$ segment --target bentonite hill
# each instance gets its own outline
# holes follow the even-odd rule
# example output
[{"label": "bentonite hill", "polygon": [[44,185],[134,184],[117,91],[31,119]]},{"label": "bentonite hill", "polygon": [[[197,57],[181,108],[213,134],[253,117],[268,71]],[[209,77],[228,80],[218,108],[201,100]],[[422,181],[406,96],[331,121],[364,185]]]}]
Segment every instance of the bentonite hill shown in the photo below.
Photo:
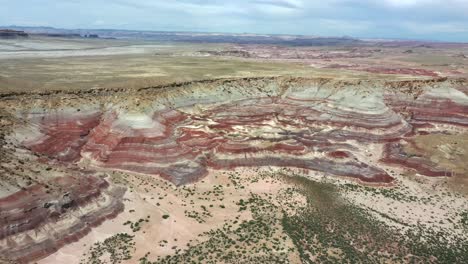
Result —
[{"label": "bentonite hill", "polygon": [[[409,41],[364,41],[347,38],[311,38],[288,40],[278,37],[165,34],[154,39],[103,39],[95,32],[84,38],[62,32],[11,36],[15,31],[7,31],[8,37],[0,41],[0,262],[11,263],[439,263],[468,263],[468,45]],[[119,32],[107,33],[115,38]]]}]

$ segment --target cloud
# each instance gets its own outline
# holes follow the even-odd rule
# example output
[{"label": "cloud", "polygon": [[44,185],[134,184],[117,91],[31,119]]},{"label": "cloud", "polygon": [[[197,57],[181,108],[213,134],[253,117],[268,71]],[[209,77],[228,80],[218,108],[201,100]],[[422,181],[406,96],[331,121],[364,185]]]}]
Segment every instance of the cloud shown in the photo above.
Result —
[{"label": "cloud", "polygon": [[126,29],[161,30],[181,30],[231,32],[274,33],[320,35],[350,35],[369,38],[420,38],[445,40],[468,41],[468,34],[464,34],[468,26],[468,0],[324,0],[320,1],[298,0],[155,0],[67,0],[0,0],[0,4],[5,11],[0,18],[0,25],[18,24],[23,25],[48,25],[58,27],[67,27],[94,28],[98,27],[115,28],[122,26]]},{"label": "cloud", "polygon": [[410,7],[419,5],[424,4],[429,4],[435,1],[429,0],[384,0],[385,3],[391,6],[398,7]]},{"label": "cloud", "polygon": [[468,1],[464,0],[383,0],[382,2],[387,5],[389,6],[403,8],[408,8],[419,7],[428,6],[439,7],[450,6],[455,8],[458,7],[464,7],[468,6]]},{"label": "cloud", "polygon": [[408,23],[404,23],[404,26],[410,30],[411,30],[416,34],[429,34],[452,33],[464,33],[468,34],[468,28],[467,26],[463,24],[453,23],[447,22],[449,23],[436,23],[424,24],[424,25],[412,22],[406,22]]},{"label": "cloud", "polygon": [[251,2],[263,5],[268,5],[286,8],[292,9],[296,9],[301,7],[302,6],[302,2],[301,1],[297,1],[289,0],[290,1],[284,0],[257,0]]}]

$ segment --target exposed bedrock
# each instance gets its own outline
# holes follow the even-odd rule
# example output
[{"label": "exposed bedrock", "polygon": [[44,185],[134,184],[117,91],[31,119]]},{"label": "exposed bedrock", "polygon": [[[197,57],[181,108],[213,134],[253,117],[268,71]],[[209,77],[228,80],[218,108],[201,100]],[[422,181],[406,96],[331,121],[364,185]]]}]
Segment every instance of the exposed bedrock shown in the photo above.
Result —
[{"label": "exposed bedrock", "polygon": [[[210,167],[218,169],[242,166],[270,166],[293,167],[320,171],[336,175],[347,176],[370,182],[389,182],[393,179],[382,170],[359,161],[351,154],[358,149],[346,141],[351,140],[362,142],[378,142],[398,138],[411,131],[410,127],[393,112],[386,110],[376,114],[367,113],[357,114],[348,109],[340,109],[329,102],[323,102],[323,106],[303,100],[298,103],[292,99],[269,98],[257,98],[238,101],[213,107],[208,110],[190,114],[175,110],[162,110],[147,114],[134,114],[110,112],[103,113],[98,125],[92,128],[87,125],[93,123],[90,119],[102,115],[98,114],[87,115],[79,114],[72,115],[61,121],[56,118],[45,118],[40,120],[37,126],[40,130],[35,138],[29,139],[25,143],[32,151],[62,161],[75,162],[78,153],[83,160],[96,166],[163,176],[177,185],[193,181],[205,175]],[[349,151],[348,157],[335,158],[325,153],[332,153],[337,151]],[[61,147],[48,147],[55,142]],[[74,117],[76,124],[69,124]],[[56,131],[60,127],[63,133]]]},{"label": "exposed bedrock", "polygon": [[466,92],[462,92],[463,89],[458,90],[452,89],[453,90],[441,91],[433,91],[422,94],[416,98],[400,97],[396,98],[396,95],[386,95],[386,101],[389,106],[397,112],[408,115],[410,122],[415,125],[426,124],[430,124],[431,122],[448,124],[468,127],[468,104],[466,104]]},{"label": "exposed bedrock", "polygon": [[444,124],[462,129],[468,124],[468,102],[466,94],[450,81],[405,82],[386,84],[381,83],[341,82],[330,88],[326,80],[314,80],[286,81],[282,79],[260,80],[256,79],[214,83],[209,85],[197,84],[164,90],[158,95],[141,92],[147,104],[141,107],[142,97],[138,98],[138,109],[128,103],[78,112],[71,108],[66,111],[28,115],[29,132],[18,132],[21,143],[33,152],[61,161],[162,176],[177,185],[190,182],[204,176],[210,168],[218,169],[245,166],[270,166],[293,167],[319,171],[335,175],[351,177],[367,182],[392,182],[392,177],[376,165],[383,153],[373,153],[371,159],[365,152],[368,145],[373,144],[381,145],[384,150],[382,162],[397,163],[429,176],[440,175],[415,165],[413,161],[396,162],[395,148],[400,140],[414,136],[417,129],[426,128],[424,132],[431,133],[429,128]]},{"label": "exposed bedrock", "polygon": [[34,184],[15,193],[0,199],[0,254],[4,260],[12,260],[16,263],[24,263],[44,257],[54,252],[64,245],[76,241],[90,231],[92,227],[98,225],[105,220],[114,217],[123,210],[122,198],[125,190],[120,187],[112,187],[103,179],[89,175],[78,174],[74,176],[59,177],[53,179],[44,184]]},{"label": "exposed bedrock", "polygon": [[428,176],[451,176],[450,171],[444,169],[438,168],[437,164],[423,157],[407,153],[404,149],[402,144],[398,142],[393,142],[385,145],[384,148],[383,158],[380,160],[387,163],[399,165],[416,170],[418,173]]},{"label": "exposed bedrock", "polygon": [[[35,115],[33,114],[29,116],[29,122],[32,126],[31,135],[25,134],[23,145],[29,148],[34,152],[43,154],[60,161],[69,162],[73,162],[78,161],[81,157],[79,152],[81,148],[86,142],[86,137],[89,132],[100,123],[100,114],[95,112],[84,114],[77,114],[64,111],[59,113],[57,112],[45,115]],[[38,140],[42,143],[37,144]]]},{"label": "exposed bedrock", "polygon": [[390,183],[394,178],[387,173],[390,165],[409,169],[426,176],[451,176],[425,157],[408,154],[403,145],[420,134],[443,133],[465,133],[468,122],[468,101],[466,80],[442,80],[388,82],[357,80],[259,78],[204,81],[130,90],[94,90],[79,92],[60,91],[40,94],[2,94],[1,124],[5,124],[0,140],[2,158],[0,184],[7,187],[0,194],[0,257],[20,263],[38,259],[83,236],[94,226],[119,213],[123,208],[122,198],[125,190],[98,176],[98,171],[119,170],[162,177],[178,185],[195,181],[206,175],[209,170],[267,166],[290,167],[357,179],[363,182]]}]

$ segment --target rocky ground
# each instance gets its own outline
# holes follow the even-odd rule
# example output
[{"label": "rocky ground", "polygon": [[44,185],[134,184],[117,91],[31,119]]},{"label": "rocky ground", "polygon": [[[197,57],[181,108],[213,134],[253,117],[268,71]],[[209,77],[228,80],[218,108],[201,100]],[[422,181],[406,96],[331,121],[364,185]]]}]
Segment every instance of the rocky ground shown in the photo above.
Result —
[{"label": "rocky ground", "polygon": [[[103,76],[117,74],[113,64],[96,74],[100,87],[84,88],[92,79],[59,90],[58,86],[67,82],[43,70],[47,63],[64,63],[63,73],[73,74],[73,59],[5,58],[18,67],[26,65],[37,70],[37,90],[11,89],[12,79],[20,79],[12,69],[2,72],[5,88],[0,95],[1,154],[0,173],[0,253],[2,261],[16,263],[282,263],[351,263],[463,263],[467,261],[468,195],[467,159],[468,155],[468,84],[463,73],[447,74],[442,68],[433,75],[427,68],[409,67],[412,71],[393,70],[382,75],[358,67],[334,76],[336,69],[309,67],[309,60],[331,61],[354,60],[357,65],[377,51],[370,48],[348,52],[314,51],[310,48],[275,48],[251,45],[241,46],[228,45],[206,49],[183,46],[169,49],[171,54],[156,55],[155,61],[173,56],[175,62],[198,63],[202,60],[228,65],[222,74],[196,79],[197,74],[187,70],[187,79],[179,83],[171,77],[181,74],[177,65],[165,65],[165,81],[148,80],[147,86],[133,82],[140,77],[127,77],[135,84],[127,87],[115,86]],[[98,63],[117,61],[129,66],[129,54],[92,58]],[[456,51],[446,47],[433,47],[444,50],[443,56]],[[238,71],[244,64],[254,76]],[[86,69],[76,74],[84,77]],[[145,68],[137,66],[135,74]],[[211,68],[200,70],[208,74]]]}]

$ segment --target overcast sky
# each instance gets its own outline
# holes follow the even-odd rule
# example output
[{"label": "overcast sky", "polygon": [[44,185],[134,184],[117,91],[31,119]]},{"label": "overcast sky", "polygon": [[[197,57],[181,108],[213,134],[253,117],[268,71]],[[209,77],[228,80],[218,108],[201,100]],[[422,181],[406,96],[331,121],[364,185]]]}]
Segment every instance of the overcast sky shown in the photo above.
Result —
[{"label": "overcast sky", "polygon": [[49,26],[65,28],[101,28],[182,31],[297,34],[331,36],[351,36],[365,38],[384,38],[425,39],[468,42],[468,0],[249,0],[87,0],[0,0],[1,12],[0,25],[39,26]]}]

